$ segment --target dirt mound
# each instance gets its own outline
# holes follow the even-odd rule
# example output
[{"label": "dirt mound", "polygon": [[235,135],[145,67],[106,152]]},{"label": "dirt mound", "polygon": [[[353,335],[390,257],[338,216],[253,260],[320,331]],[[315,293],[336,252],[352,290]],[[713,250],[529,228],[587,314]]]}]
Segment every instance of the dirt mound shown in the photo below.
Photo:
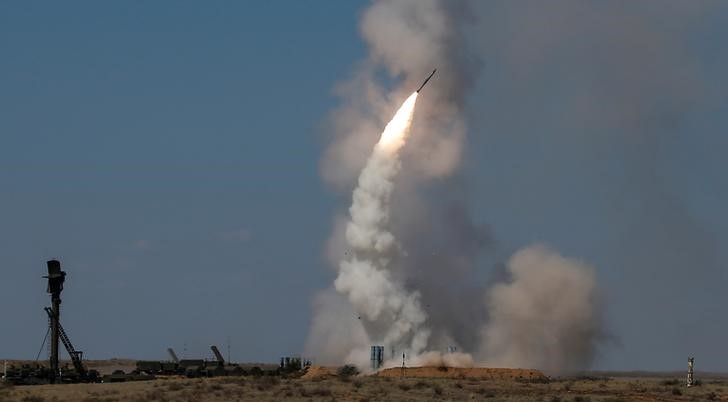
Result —
[{"label": "dirt mound", "polygon": [[300,378],[307,380],[317,379],[321,379],[329,377],[332,377],[336,375],[336,367],[312,366],[307,369],[306,373]]},{"label": "dirt mound", "polygon": [[381,370],[374,375],[385,377],[403,377],[436,378],[470,378],[481,379],[504,380],[544,380],[548,378],[541,371],[532,369],[487,368],[472,367],[468,368],[442,367],[405,367],[404,369],[400,367]]}]

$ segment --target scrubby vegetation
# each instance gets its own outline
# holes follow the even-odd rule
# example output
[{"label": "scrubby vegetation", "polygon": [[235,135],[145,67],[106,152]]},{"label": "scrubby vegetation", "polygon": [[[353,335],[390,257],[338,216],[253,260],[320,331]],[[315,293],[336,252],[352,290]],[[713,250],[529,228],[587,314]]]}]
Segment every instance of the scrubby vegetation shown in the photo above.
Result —
[{"label": "scrubby vegetation", "polygon": [[70,400],[89,402],[146,401],[247,401],[251,400],[278,401],[282,400],[347,401],[452,400],[483,400],[589,402],[621,402],[635,400],[664,400],[681,401],[704,400],[726,400],[726,381],[718,379],[704,381],[701,387],[686,388],[681,381],[662,378],[601,377],[597,378],[577,377],[553,378],[548,382],[528,382],[513,380],[484,380],[473,378],[428,378],[382,377],[361,375],[347,366],[331,372],[337,374],[312,380],[264,375],[240,377],[196,378],[167,378],[146,382],[99,384],[21,386],[10,387],[0,386],[0,401],[48,402]]}]

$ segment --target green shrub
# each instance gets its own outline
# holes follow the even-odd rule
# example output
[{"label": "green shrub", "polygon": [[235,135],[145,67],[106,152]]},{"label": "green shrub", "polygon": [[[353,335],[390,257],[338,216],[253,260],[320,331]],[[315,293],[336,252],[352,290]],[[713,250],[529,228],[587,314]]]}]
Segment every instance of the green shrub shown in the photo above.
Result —
[{"label": "green shrub", "polygon": [[672,395],[678,395],[676,396],[682,395],[682,393],[680,389],[675,387],[675,388],[672,389]]},{"label": "green shrub", "polygon": [[344,365],[337,370],[337,374],[340,379],[347,379],[352,376],[355,376],[359,374],[359,371],[355,366],[351,365]]}]

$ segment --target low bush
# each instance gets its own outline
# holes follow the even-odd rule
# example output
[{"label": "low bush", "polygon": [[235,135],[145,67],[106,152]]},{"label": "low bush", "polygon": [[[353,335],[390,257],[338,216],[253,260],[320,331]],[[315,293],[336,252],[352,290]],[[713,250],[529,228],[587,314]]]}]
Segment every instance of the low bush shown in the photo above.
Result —
[{"label": "low bush", "polygon": [[351,365],[344,365],[337,370],[337,374],[339,378],[343,380],[348,379],[353,376],[359,375],[359,371],[355,366]]},{"label": "low bush", "polygon": [[162,391],[158,390],[153,390],[155,391],[150,391],[146,393],[143,400],[148,401],[163,402],[167,402],[168,400]]},{"label": "low bush", "polygon": [[310,394],[314,396],[330,396],[332,395],[332,391],[330,389],[322,387],[316,387],[310,391]]},{"label": "low bush", "polygon": [[184,387],[181,383],[177,382],[172,382],[167,385],[167,389],[170,391],[178,391],[184,388]]},{"label": "low bush", "polygon": [[496,396],[494,392],[485,388],[481,387],[482,388],[478,388],[476,392],[486,398],[493,398]]},{"label": "low bush", "polygon": [[419,389],[424,388],[426,388],[430,386],[431,385],[422,380],[420,380],[414,384],[414,387]]},{"label": "low bush", "polygon": [[256,388],[260,391],[265,391],[270,390],[274,388],[279,385],[280,381],[277,377],[265,376],[263,377],[258,377],[255,383]]},{"label": "low bush", "polygon": [[304,398],[308,398],[316,396],[322,397],[331,396],[332,392],[330,389],[322,387],[315,387],[317,388],[310,389],[302,388],[299,390],[300,396]]}]

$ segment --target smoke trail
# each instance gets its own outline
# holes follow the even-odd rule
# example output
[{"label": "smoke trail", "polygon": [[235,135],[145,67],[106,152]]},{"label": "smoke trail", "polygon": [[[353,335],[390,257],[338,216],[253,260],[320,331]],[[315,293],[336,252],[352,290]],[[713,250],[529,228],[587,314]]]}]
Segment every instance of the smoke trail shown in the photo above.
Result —
[{"label": "smoke trail", "polygon": [[[400,168],[399,151],[404,145],[411,125],[417,94],[412,93],[387,125],[359,177],[358,185],[354,191],[349,221],[346,228],[346,241],[351,250],[350,256],[341,262],[338,276],[334,283],[335,289],[346,296],[362,319],[368,334],[375,343],[403,346],[418,354],[426,345],[429,331],[421,327],[427,318],[420,304],[418,292],[409,292],[392,275],[388,268],[389,261],[397,250],[396,240],[388,228],[390,210],[389,204],[393,187],[393,180]],[[366,356],[366,350],[357,353]],[[350,359],[357,359],[351,354]]]},{"label": "smoke trail", "polygon": [[[447,179],[458,168],[466,131],[463,115],[465,97],[472,86],[479,63],[469,55],[461,32],[473,19],[464,0],[375,0],[362,14],[359,31],[369,50],[368,58],[357,64],[351,78],[336,87],[336,94],[343,100],[326,121],[326,145],[321,161],[321,174],[325,183],[348,197],[368,160],[378,134],[407,93],[380,84],[383,72],[403,88],[415,88],[434,67],[438,69],[438,76],[428,84],[425,97],[419,100],[411,139],[398,157],[404,167],[396,176],[397,194],[389,205],[390,218],[387,232],[395,234],[406,253],[388,253],[389,277],[405,289],[417,289],[419,302],[432,322],[428,348],[443,350],[450,345],[474,347],[478,344],[477,332],[468,329],[481,323],[483,307],[477,302],[483,298],[472,280],[475,256],[489,241],[482,225],[473,223],[462,196],[464,187]],[[345,239],[350,214],[336,213],[331,235],[326,246],[326,259],[338,275],[341,259],[348,259],[351,246]],[[312,334],[307,341],[306,353],[331,363],[341,363],[347,358],[328,346],[325,339],[317,339]],[[364,331],[361,320],[350,321],[346,315],[340,315],[338,322],[350,331]],[[313,317],[341,311],[316,304]],[[371,322],[366,324],[368,333],[383,333],[383,329]],[[340,329],[312,328],[312,333],[330,333]],[[445,290],[437,285],[448,277],[452,286]],[[352,350],[364,346],[350,339]],[[315,322],[329,324],[330,320],[313,318]]]}]

